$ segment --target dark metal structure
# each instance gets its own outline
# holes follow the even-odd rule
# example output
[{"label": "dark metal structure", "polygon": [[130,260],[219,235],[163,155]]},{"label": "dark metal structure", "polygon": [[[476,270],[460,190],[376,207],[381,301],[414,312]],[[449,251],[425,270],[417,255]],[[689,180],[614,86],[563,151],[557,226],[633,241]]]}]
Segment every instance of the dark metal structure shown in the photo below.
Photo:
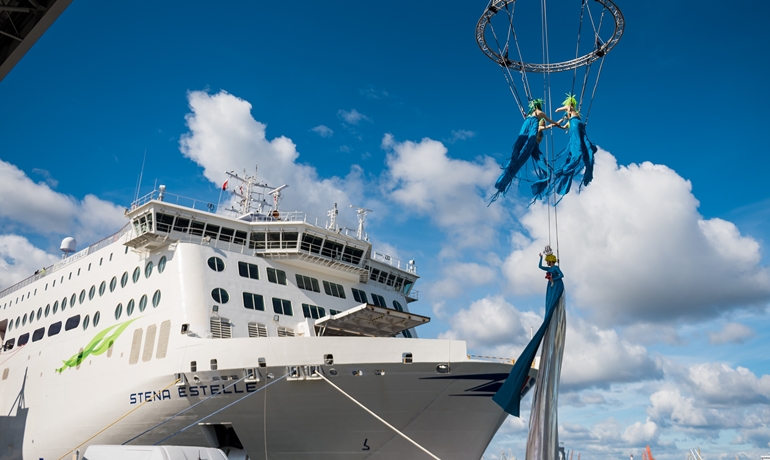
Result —
[{"label": "dark metal structure", "polygon": [[0,0],[0,82],[70,4],[73,0]]}]

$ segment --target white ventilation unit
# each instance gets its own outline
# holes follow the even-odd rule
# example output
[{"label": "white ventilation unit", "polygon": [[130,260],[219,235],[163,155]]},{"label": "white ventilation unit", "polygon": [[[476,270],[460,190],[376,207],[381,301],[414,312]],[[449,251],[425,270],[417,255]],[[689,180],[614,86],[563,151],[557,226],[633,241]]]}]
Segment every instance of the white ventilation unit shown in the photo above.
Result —
[{"label": "white ventilation unit", "polygon": [[295,336],[294,331],[292,328],[287,327],[279,326],[277,330],[279,338],[280,337],[293,337]]},{"label": "white ventilation unit", "polygon": [[260,323],[250,322],[248,324],[248,329],[249,337],[267,337],[268,335],[266,325]]},{"label": "white ventilation unit", "polygon": [[211,333],[213,338],[232,338],[231,325],[228,319],[216,317],[211,317],[210,322]]}]

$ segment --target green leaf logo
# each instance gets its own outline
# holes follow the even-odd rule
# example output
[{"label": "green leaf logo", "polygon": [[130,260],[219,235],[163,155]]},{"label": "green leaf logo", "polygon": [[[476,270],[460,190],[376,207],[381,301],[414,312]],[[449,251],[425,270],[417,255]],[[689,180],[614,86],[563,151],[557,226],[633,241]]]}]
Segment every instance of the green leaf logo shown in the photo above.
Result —
[{"label": "green leaf logo", "polygon": [[83,349],[84,350],[75,354],[67,360],[63,360],[64,365],[56,370],[59,374],[68,368],[75,367],[82,363],[89,355],[100,355],[109,349],[130,324],[139,318],[136,318],[131,320],[111,326],[98,333]]}]

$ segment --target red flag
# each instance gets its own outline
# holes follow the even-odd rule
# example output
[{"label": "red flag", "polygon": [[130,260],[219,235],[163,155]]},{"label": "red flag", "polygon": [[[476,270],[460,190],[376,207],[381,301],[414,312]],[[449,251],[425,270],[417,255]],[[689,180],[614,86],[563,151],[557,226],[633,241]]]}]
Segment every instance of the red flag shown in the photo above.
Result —
[{"label": "red flag", "polygon": [[222,191],[227,190],[228,182],[228,180],[227,180],[223,183],[222,187]]}]

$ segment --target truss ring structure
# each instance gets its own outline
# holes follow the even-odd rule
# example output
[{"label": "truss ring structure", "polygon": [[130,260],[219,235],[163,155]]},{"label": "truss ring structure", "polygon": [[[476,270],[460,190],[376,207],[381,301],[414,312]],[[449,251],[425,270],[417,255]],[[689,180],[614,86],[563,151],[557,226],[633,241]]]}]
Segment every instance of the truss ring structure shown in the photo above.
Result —
[{"label": "truss ring structure", "polygon": [[488,45],[486,39],[486,29],[490,27],[492,18],[502,10],[515,3],[516,0],[492,0],[478,21],[475,32],[477,44],[485,55],[499,65],[520,72],[545,73],[553,73],[571,70],[588,65],[604,57],[619,41],[624,31],[625,21],[622,13],[612,0],[592,0],[602,5],[612,16],[615,25],[612,36],[591,52],[567,61],[551,63],[529,63],[512,59],[503,56]]}]

